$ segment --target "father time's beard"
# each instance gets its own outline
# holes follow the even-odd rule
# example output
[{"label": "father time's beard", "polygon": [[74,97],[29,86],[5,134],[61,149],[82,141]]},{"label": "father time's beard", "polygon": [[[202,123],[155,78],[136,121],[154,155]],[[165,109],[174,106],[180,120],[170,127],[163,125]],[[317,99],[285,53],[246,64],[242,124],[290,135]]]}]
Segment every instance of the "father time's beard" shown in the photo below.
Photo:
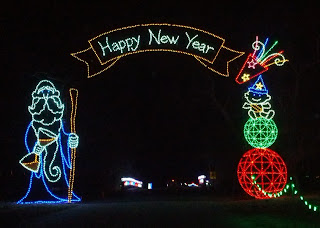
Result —
[{"label": "father time's beard", "polygon": [[[52,123],[51,125],[47,126],[41,123],[36,121],[32,121],[32,126],[37,136],[41,137],[42,138],[51,138],[58,137],[59,133],[61,129],[61,124],[62,126],[61,120],[60,120]],[[42,129],[42,131],[39,130]]]}]

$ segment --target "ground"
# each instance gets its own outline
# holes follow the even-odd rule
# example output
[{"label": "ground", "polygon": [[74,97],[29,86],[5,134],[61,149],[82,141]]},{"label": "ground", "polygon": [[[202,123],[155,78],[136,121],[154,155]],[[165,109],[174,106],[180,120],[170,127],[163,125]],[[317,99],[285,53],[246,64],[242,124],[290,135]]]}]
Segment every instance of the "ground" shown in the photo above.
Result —
[{"label": "ground", "polygon": [[[296,197],[284,197],[276,199],[262,200],[248,199],[231,199],[230,197],[194,196],[186,196],[154,197],[150,196],[139,198],[120,198],[97,202],[84,202],[76,204],[50,205],[18,205],[11,203],[2,203],[0,207],[0,227],[113,227],[241,227],[320,227],[320,212],[314,212],[306,208],[303,203]],[[309,196],[310,200],[319,203],[319,197],[313,196]]]}]

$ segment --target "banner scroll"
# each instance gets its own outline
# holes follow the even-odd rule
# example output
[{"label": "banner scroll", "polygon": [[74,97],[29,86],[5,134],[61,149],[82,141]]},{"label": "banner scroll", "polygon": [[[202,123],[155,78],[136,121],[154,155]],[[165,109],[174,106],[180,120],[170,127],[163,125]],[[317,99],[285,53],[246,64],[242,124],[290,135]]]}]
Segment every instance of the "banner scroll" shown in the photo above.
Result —
[{"label": "banner scroll", "polygon": [[190,55],[192,56],[209,69],[223,76],[229,77],[229,72],[228,67],[229,63],[245,53],[228,48],[224,46],[225,40],[218,36],[203,30],[187,26],[168,24],[142,24],[140,25],[130,26],[117,29],[101,34],[89,40],[89,48],[75,53],[71,53],[72,56],[83,62],[87,65],[88,78],[95,76],[108,69],[116,63],[121,58],[131,54],[154,51],[160,51],[173,52]]}]

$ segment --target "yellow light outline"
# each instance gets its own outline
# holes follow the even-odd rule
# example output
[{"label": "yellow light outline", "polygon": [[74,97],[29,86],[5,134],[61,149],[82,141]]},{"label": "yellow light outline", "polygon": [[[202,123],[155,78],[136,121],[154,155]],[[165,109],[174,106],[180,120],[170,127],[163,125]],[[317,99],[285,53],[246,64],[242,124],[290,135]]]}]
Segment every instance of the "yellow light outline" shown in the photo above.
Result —
[{"label": "yellow light outline", "polygon": [[246,73],[244,73],[241,78],[243,81],[244,82],[248,81],[249,79],[250,81],[250,74]]},{"label": "yellow light outline", "polygon": [[24,166],[25,165],[37,163],[39,163],[38,156],[39,155],[35,154],[35,160],[31,162],[25,162],[27,163],[23,162]]},{"label": "yellow light outline", "polygon": [[21,165],[24,165],[22,166],[30,171],[34,172],[38,172],[39,168],[39,165],[35,170],[25,166],[33,164],[39,164],[38,156],[39,157],[36,153],[35,155],[35,160],[30,162],[21,162]]},{"label": "yellow light outline", "polygon": [[39,139],[40,142],[50,142],[56,139],[57,138],[50,138],[46,139]]},{"label": "yellow light outline", "polygon": [[213,68],[208,66],[199,59],[196,57],[195,57],[202,65],[206,67],[210,70],[216,73],[217,73],[222,76],[229,77],[229,63],[234,60],[238,58],[244,54],[246,52],[242,52],[236,51],[232,49],[228,48],[224,46],[222,47],[230,51],[238,53],[239,55],[228,61],[227,62],[227,73],[225,74],[222,73],[213,69]]},{"label": "yellow light outline", "polygon": [[[189,26],[165,23],[152,23],[148,24],[141,24],[114,29],[110,31],[100,34],[89,40],[88,40],[90,47],[84,50],[70,54],[74,57],[83,62],[87,65],[88,78],[95,76],[103,72],[113,66],[119,59],[128,55],[146,52],[150,52],[154,51],[159,52],[159,51],[168,52],[173,52],[192,56],[198,60],[202,65],[206,67],[210,70],[220,75],[228,77],[229,75],[229,63],[242,55],[246,52],[241,52],[228,48],[224,46],[225,39],[212,33],[208,32],[204,30]],[[195,30],[210,35],[223,41],[220,47],[212,61],[197,55],[183,51],[174,50],[170,49],[149,49],[129,52],[120,55],[104,62],[102,62],[92,45],[91,42],[96,39],[102,36],[118,31],[128,29],[135,28],[141,26],[145,27],[150,26],[169,26],[185,28]],[[224,74],[212,68],[205,63],[201,61],[203,60],[211,64],[215,61],[222,48],[224,48],[232,52],[240,54],[227,62],[227,72],[228,73]],[[109,62],[113,61],[109,66],[91,75],[90,74],[90,69],[88,61],[83,60],[75,55],[91,50],[92,49],[99,61],[102,66]]]},{"label": "yellow light outline", "polygon": [[264,86],[262,86],[264,85],[260,82],[256,84],[256,89],[262,90]]},{"label": "yellow light outline", "polygon": [[[204,60],[212,64],[215,60],[222,47],[224,46],[225,40],[225,39],[203,30],[188,26],[179,25],[163,23],[161,24],[145,24],[130,26],[120,28],[112,30],[108,32],[103,33],[89,40],[88,41],[92,49],[96,55],[101,65],[103,65],[117,58],[120,58],[128,55],[133,54],[150,51],[164,51],[180,53],[190,55],[196,58],[199,58]],[[135,51],[130,52],[119,55],[118,56],[104,62],[102,62],[95,50],[91,42],[100,37],[111,33],[117,31],[139,27],[156,26],[169,26],[186,28],[195,30],[201,32],[206,33],[219,39],[222,40],[222,44],[216,54],[213,60],[211,62],[207,59],[197,55],[183,51],[179,51],[171,49],[150,49]]]},{"label": "yellow light outline", "polygon": [[[71,125],[70,127],[71,133],[76,133],[75,126],[75,120],[77,108],[78,90],[74,88],[70,88],[69,91],[70,96],[71,100],[71,112],[70,121]],[[76,152],[76,148],[71,148],[71,158],[70,165],[71,165],[69,173],[69,178],[68,197],[68,203],[71,203],[72,197],[74,180],[75,172],[75,166]],[[74,100],[74,97],[72,95],[72,91],[75,91],[76,96]]]}]

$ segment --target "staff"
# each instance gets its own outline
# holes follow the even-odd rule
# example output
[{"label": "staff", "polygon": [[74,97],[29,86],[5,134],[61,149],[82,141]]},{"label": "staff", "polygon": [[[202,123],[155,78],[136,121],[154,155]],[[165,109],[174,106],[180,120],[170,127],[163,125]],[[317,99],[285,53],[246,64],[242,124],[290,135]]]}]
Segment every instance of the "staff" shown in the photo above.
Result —
[{"label": "staff", "polygon": [[[77,107],[78,90],[74,88],[70,88],[69,90],[71,102],[71,107],[72,107],[70,119],[70,127],[71,133],[76,133],[75,126],[75,122]],[[76,152],[76,148],[71,148],[71,159],[70,166],[71,164],[70,171],[69,179],[68,196],[68,203],[71,203],[73,190],[74,177],[75,173],[75,166]]]}]

